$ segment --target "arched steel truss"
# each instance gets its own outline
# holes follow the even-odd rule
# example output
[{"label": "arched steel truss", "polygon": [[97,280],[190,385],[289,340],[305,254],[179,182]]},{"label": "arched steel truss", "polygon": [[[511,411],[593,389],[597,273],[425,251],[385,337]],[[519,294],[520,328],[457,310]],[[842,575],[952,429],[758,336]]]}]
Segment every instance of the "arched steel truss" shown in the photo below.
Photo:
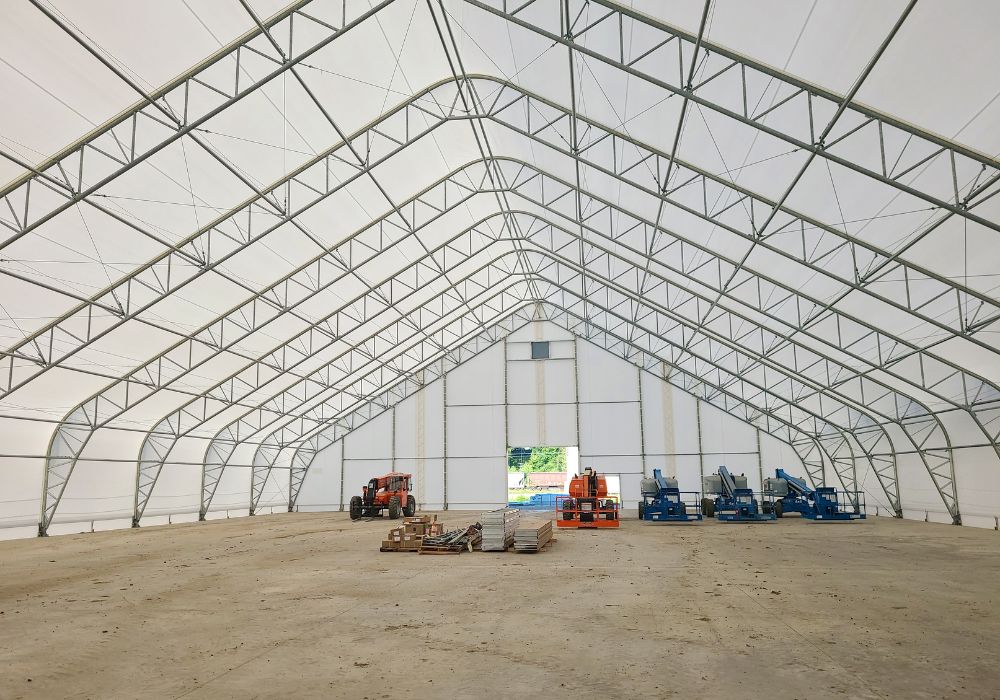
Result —
[{"label": "arched steel truss", "polygon": [[[846,434],[813,437],[805,434],[792,424],[775,415],[747,405],[732,394],[680,369],[673,367],[632,340],[602,331],[587,339],[580,335],[588,325],[582,317],[548,302],[539,302],[532,305],[534,312],[524,320],[544,320],[556,322],[575,335],[619,356],[658,378],[671,384],[700,401],[705,401],[748,423],[766,431],[780,441],[790,445],[803,461],[811,480],[817,484],[825,483],[825,464],[835,465],[848,460],[845,456],[831,457],[831,451],[853,454]],[[449,353],[355,409],[331,421],[310,436],[296,440],[286,445],[261,446],[258,451],[267,458],[253,463],[250,513],[257,509],[262,489],[274,469],[289,469],[289,510],[293,509],[303,480],[317,454],[441,376],[485,348],[475,344],[475,352],[469,355],[466,346],[459,346],[458,361]],[[290,458],[278,465],[277,452],[282,449],[291,449]],[[517,328],[505,329],[505,336]]]},{"label": "arched steel truss", "polygon": [[[44,535],[74,467],[92,435],[153,394],[165,390],[184,395],[175,382],[223,351],[247,360],[246,367],[157,421],[144,442],[137,472],[135,522],[139,520],[173,444],[212,417],[234,407],[244,412],[215,436],[207,451],[202,513],[233,450],[276,422],[289,421],[260,441],[255,459],[271,469],[281,449],[310,441],[318,425],[337,425],[349,402],[380,394],[411,371],[381,356],[378,343],[412,332],[422,364],[434,353],[453,352],[461,331],[486,327],[518,302],[549,304],[555,316],[578,311],[585,338],[606,337],[625,324],[628,334],[613,341],[636,352],[633,333],[649,335],[646,349],[693,382],[716,376],[715,389],[771,421],[812,422],[801,444],[839,434],[842,443],[827,456],[840,480],[854,467],[854,446],[863,453],[899,513],[894,438],[911,443],[955,522],[960,522],[950,439],[939,412],[966,411],[1000,457],[1000,387],[935,353],[935,347],[955,338],[997,354],[982,333],[1000,321],[1000,305],[990,297],[900,257],[953,215],[1000,233],[1000,225],[976,209],[1000,190],[1000,162],[850,100],[761,64],[606,0],[564,0],[551,12],[537,2],[463,1],[567,48],[571,74],[575,55],[585,56],[795,147],[932,205],[940,214],[901,250],[890,252],[789,208],[784,199],[772,200],[676,157],[640,140],[580,114],[574,88],[567,108],[495,77],[466,75],[443,4],[427,1],[454,75],[420,92],[353,135],[344,135],[295,69],[300,62],[375,16],[394,0],[333,23],[319,21],[300,0],[242,37],[155,93],[147,94],[102,60],[142,95],[142,101],[1,191],[0,226],[8,230],[0,250],[82,201],[160,243],[166,251],[9,349],[0,357],[0,397],[22,388],[128,321],[164,328],[142,314],[202,275],[218,275],[250,292],[251,298],[80,404],[57,427],[49,447],[39,530]],[[197,135],[201,125],[286,71],[300,83],[342,139],[266,189],[250,186],[255,195],[176,245],[117,215],[92,195],[180,138],[189,138],[226,165]],[[263,290],[228,276],[223,263],[361,177],[373,181],[391,206],[384,216]],[[404,203],[394,203],[371,172],[444,124],[469,122],[483,158],[458,169]],[[496,198],[500,232],[473,226],[386,279],[368,280],[359,269],[477,195]],[[511,131],[571,160],[577,176],[573,182],[493,152],[486,127]],[[815,299],[746,263],[755,246],[801,266],[839,286],[837,294]],[[853,292],[936,330],[917,340],[850,315],[836,305]],[[658,204],[656,219],[644,219],[586,190],[580,170],[617,182]],[[709,224],[745,245],[742,257],[730,257],[662,224],[664,210]],[[370,287],[366,294],[318,322],[295,309],[304,301],[348,277]],[[261,357],[241,352],[235,345],[279,317],[305,322],[307,330]],[[748,108],[747,89],[760,74],[787,88],[783,101],[758,114]],[[422,306],[413,318],[396,309],[430,278],[445,280],[437,313]],[[398,318],[357,344],[343,347],[342,337],[389,312]],[[249,53],[274,66],[261,80],[241,82],[241,63]],[[475,274],[453,279],[478,252],[504,248]],[[271,34],[296,22],[312,27],[297,40],[281,46]],[[335,346],[342,353],[323,368],[302,375],[297,369]],[[763,120],[778,109],[800,121],[779,131]],[[624,41],[628,27],[641,25],[647,41],[641,51]],[[345,390],[342,382],[373,365],[378,376]],[[475,301],[511,282],[521,294],[498,291],[484,308]],[[86,42],[50,14],[50,18],[92,52]],[[810,477],[821,474],[823,461],[811,460]],[[618,41],[585,41],[599,31]],[[295,382],[270,397],[269,386]],[[706,76],[694,82],[696,59]],[[857,143],[871,145],[858,160]],[[788,407],[773,411],[772,396]],[[457,308],[469,315],[446,319]]]}]

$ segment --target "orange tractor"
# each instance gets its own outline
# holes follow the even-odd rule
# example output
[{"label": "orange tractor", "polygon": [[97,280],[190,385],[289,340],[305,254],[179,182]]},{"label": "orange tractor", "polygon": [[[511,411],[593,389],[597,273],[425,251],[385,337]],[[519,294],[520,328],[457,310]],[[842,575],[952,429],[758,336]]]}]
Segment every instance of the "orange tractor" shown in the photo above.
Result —
[{"label": "orange tractor", "polygon": [[571,528],[592,528],[619,527],[619,504],[616,497],[609,497],[606,477],[589,467],[581,474],[572,478],[569,488],[569,496],[558,496],[556,500],[556,527]]},{"label": "orange tractor", "polygon": [[397,519],[402,515],[412,517],[416,510],[416,501],[412,494],[412,474],[392,472],[383,476],[372,478],[363,489],[361,496],[353,496],[350,501],[350,518],[355,520],[365,517],[381,517],[382,511],[387,510],[390,519]]}]

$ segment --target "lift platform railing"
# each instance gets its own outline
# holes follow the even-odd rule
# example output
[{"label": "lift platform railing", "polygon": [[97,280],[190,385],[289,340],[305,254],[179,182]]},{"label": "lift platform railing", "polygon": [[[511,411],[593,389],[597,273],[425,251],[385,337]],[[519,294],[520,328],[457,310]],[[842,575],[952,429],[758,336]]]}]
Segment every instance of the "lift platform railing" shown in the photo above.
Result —
[{"label": "lift platform railing", "polygon": [[[742,522],[765,521],[775,519],[774,508],[775,497],[772,493],[763,491],[755,492],[748,489],[736,489],[735,493],[725,498],[726,504],[718,506],[714,514],[717,519],[723,521],[738,521]],[[756,499],[756,509],[753,503]]]},{"label": "lift platform railing", "polygon": [[679,491],[665,494],[662,498],[656,495],[646,494],[642,495],[643,503],[643,511],[649,510],[651,514],[649,519],[658,520],[657,513],[660,509],[652,507],[654,503],[666,500],[670,503],[683,503],[684,507],[683,511],[690,520],[702,520],[702,492],[688,491]]},{"label": "lift platform railing", "polygon": [[866,511],[865,494],[861,491],[844,491],[820,488],[814,493],[815,515],[815,520],[837,520],[866,519]]},{"label": "lift platform railing", "polygon": [[571,496],[556,496],[555,515],[558,527],[618,527],[621,509],[619,496],[610,495],[599,499],[588,498],[578,499]]}]

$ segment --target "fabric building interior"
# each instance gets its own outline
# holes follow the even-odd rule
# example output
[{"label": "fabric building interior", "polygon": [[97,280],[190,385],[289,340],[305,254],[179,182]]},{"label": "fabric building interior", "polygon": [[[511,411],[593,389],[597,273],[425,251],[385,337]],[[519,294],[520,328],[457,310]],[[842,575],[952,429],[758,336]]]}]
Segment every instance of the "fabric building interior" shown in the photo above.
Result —
[{"label": "fabric building interior", "polygon": [[[769,683],[759,666],[777,653],[775,697],[991,697],[1000,632],[988,583],[1000,570],[1000,152],[1000,8],[994,2],[789,0],[167,0],[160,2],[9,0],[0,14],[0,326],[0,541],[0,606],[29,642],[0,645],[0,697],[269,697],[285,690],[306,697],[391,692],[378,667],[404,640],[339,639],[316,643],[345,667],[298,674],[293,647],[329,609],[283,610],[288,639],[271,630],[214,666],[201,652],[233,641],[211,622],[203,649],[172,647],[167,610],[41,611],[39,599],[78,599],[55,570],[142,587],[177,575],[179,590],[233,590],[233,600],[192,603],[193,609],[244,610],[240,622],[267,626],[246,567],[287,594],[321,584],[266,557],[302,556],[343,597],[342,620],[363,631],[365,604],[392,618],[402,582],[419,575],[407,624],[436,614],[466,644],[497,650],[496,681],[532,697],[541,683],[559,698],[698,691],[698,676],[724,658],[747,684]],[[754,576],[789,576],[787,620],[804,639],[836,629],[867,648],[868,657],[836,647],[814,657],[779,634],[747,651],[701,640],[702,602],[682,601],[684,640],[701,646],[653,690],[625,661],[638,610],[606,608],[623,592],[589,587],[616,651],[544,652],[544,633],[467,623],[433,599],[434,587],[568,586],[592,558],[606,562],[608,581],[683,600],[694,564],[723,589],[745,573],[744,606]],[[417,508],[456,526],[508,505],[508,451],[515,446],[568,446],[575,463],[612,479],[622,527],[612,532],[559,531],[554,544],[501,576],[499,560],[378,554],[380,518],[351,525],[350,501],[373,476],[407,472]],[[819,525],[794,518],[763,525],[650,526],[639,509],[654,468],[696,493],[722,464],[760,494],[778,468],[864,503],[864,522]],[[129,684],[130,670],[153,661],[121,636],[122,657],[101,667],[69,650],[63,669],[47,675],[31,653],[59,634],[67,646],[87,645],[90,615],[123,615],[116,634],[146,619],[168,645],[148,686]],[[850,572],[851,584],[883,591],[877,610],[839,590],[871,619],[871,629],[842,628],[844,609],[808,613],[817,567]],[[476,674],[438,648],[398,687],[416,697],[473,697]],[[233,537],[249,545],[226,562],[224,581],[188,580],[187,563]],[[253,645],[286,650],[273,668],[231,674]],[[557,614],[577,591],[571,585],[532,602],[535,614]],[[668,619],[634,653],[669,656]],[[831,680],[822,690],[795,684],[820,658]],[[723,623],[766,636],[773,617],[739,619]],[[312,534],[323,539],[285,549],[277,538]],[[889,599],[926,617],[896,621]],[[953,609],[975,599],[980,615],[964,620]],[[722,678],[701,687],[705,697],[724,695]],[[340,658],[352,642],[370,656]]]}]

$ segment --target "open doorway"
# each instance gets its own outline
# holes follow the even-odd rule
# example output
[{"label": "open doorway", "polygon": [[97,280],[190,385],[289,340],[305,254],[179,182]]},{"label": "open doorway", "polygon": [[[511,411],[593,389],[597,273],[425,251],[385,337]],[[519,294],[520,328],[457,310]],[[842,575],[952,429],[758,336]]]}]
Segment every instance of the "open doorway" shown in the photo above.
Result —
[{"label": "open doorway", "polygon": [[533,447],[508,447],[507,454],[508,504],[514,507],[543,509],[554,510],[556,495],[566,495],[570,478],[577,473],[579,466],[579,450],[574,446],[535,446]]}]

